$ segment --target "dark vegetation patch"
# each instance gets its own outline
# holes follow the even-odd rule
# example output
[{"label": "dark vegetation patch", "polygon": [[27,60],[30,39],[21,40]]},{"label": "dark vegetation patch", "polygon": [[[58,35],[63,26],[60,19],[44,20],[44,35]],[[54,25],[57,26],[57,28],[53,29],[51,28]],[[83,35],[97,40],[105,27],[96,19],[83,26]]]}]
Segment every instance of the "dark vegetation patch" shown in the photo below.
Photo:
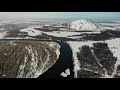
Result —
[{"label": "dark vegetation patch", "polygon": [[1,26],[0,27],[0,28],[4,28],[4,31],[7,31],[5,38],[12,37],[13,38],[17,37],[24,38],[28,35],[27,32],[20,32],[20,30],[26,28],[27,26],[28,25],[20,24],[6,24]]},{"label": "dark vegetation patch", "polygon": [[107,43],[96,43],[94,44],[93,45],[93,49],[95,54],[99,61],[102,65],[108,72],[109,76],[110,75],[113,73],[115,62],[116,64],[117,58],[114,57],[112,52],[109,50],[108,45]]},{"label": "dark vegetation patch", "polygon": [[33,28],[40,31],[47,32],[58,31],[58,29],[56,28],[52,29],[54,28],[51,29],[45,28]]},{"label": "dark vegetation patch", "polygon": [[28,26],[24,24],[4,24],[6,25],[1,25],[0,28],[4,28],[6,30],[19,30],[23,28],[26,28]]},{"label": "dark vegetation patch", "polygon": [[[81,71],[78,72],[81,72],[77,75],[81,78],[83,77],[87,77],[90,78],[94,76],[90,73],[94,73],[95,76],[93,77],[103,76],[105,74],[105,70],[107,71],[108,75],[112,75],[114,68],[114,66],[117,60],[118,59],[114,57],[112,52],[109,50],[108,45],[107,43],[95,43],[94,42],[93,47],[90,47],[87,45],[81,47],[79,53],[78,51],[77,56],[81,66]],[[84,69],[88,69],[87,71]],[[87,74],[89,76],[86,76]],[[97,71],[97,75],[96,73]],[[85,76],[83,76],[84,74]],[[89,70],[91,71],[88,71]],[[91,72],[92,71],[94,72]]]},{"label": "dark vegetation patch", "polygon": [[21,32],[18,30],[9,30],[11,31],[7,32],[5,38],[9,37],[13,37],[13,38],[17,37],[24,38],[28,36],[28,33],[26,32]]},{"label": "dark vegetation patch", "polygon": [[39,39],[44,40],[45,39],[59,41],[57,40],[66,41],[75,41],[75,40],[70,38],[64,37],[55,37],[51,35],[48,35],[44,33],[42,33],[42,35],[35,36],[33,37]]},{"label": "dark vegetation patch", "polygon": [[120,78],[120,64],[119,66],[118,64],[117,71],[114,77],[116,78]]},{"label": "dark vegetation patch", "polygon": [[79,36],[83,36],[83,34],[79,34],[81,35],[71,35],[67,37],[70,37]]},{"label": "dark vegetation patch", "polygon": [[84,40],[93,40],[94,41],[105,40],[113,38],[120,38],[120,31],[108,30],[104,31],[103,31],[99,34],[82,34],[85,36],[81,38]]},{"label": "dark vegetation patch", "polygon": [[81,69],[82,69],[86,68],[94,71],[99,73],[100,75],[103,74],[104,74],[104,70],[103,69],[97,62],[94,56],[93,56],[89,46],[83,46],[80,48],[80,52],[76,54],[78,55],[77,56],[81,65]]},{"label": "dark vegetation patch", "polygon": [[85,30],[83,31],[72,31],[75,32],[92,32],[94,31]]},{"label": "dark vegetation patch", "polygon": [[78,78],[98,78],[102,76],[100,74],[89,71],[85,70],[80,70],[76,73],[78,74]]},{"label": "dark vegetation patch", "polygon": [[[25,42],[19,41],[10,41],[4,42],[6,41],[0,41],[0,78],[15,78],[20,75],[21,71],[18,70],[20,70],[20,66],[24,64],[25,63],[24,74],[23,73],[22,77],[26,77],[27,74],[31,72],[31,69],[30,68],[34,66],[31,65],[33,61],[32,57],[32,53],[34,54],[34,61],[37,61],[38,59],[37,68],[38,69],[40,70],[43,67],[44,63],[46,63],[43,69],[44,70],[46,70],[52,65],[56,62],[57,56],[55,51],[56,47],[57,46],[51,47],[48,46],[50,45],[45,42],[29,41]],[[27,47],[28,48],[32,48],[32,52],[31,52],[29,54],[28,49],[25,48]],[[34,72],[28,77],[32,77],[32,74],[33,76],[35,72]],[[49,60],[46,64],[47,57],[48,58],[49,55]],[[27,56],[26,63],[25,62],[25,56],[26,58]]]}]

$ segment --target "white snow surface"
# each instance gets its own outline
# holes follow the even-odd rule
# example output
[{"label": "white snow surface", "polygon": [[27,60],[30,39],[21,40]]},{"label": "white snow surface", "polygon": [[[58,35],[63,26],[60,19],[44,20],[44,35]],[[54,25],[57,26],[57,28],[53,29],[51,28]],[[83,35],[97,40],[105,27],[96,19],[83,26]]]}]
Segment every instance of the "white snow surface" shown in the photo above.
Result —
[{"label": "white snow surface", "polygon": [[[46,48],[44,48],[46,53],[47,53],[47,59],[42,65],[39,69],[38,66],[38,60],[43,59],[40,57],[39,59],[37,58],[38,54],[38,53],[35,49],[35,52],[33,52],[33,47],[32,49],[31,45],[27,46],[25,46],[25,49],[29,52],[27,53],[31,54],[32,58],[31,60],[31,64],[30,69],[29,67],[30,73],[29,71],[25,77],[23,77],[24,73],[24,69],[28,59],[29,58],[25,56],[24,59],[24,63],[20,65],[20,67],[18,73],[17,78],[35,78],[40,77],[38,76],[42,74],[46,71],[51,67],[53,66],[51,66],[48,68],[46,68],[46,66],[48,63],[50,59],[51,58],[49,58],[51,54],[50,55],[50,51],[49,53]],[[56,46],[55,51],[57,55],[56,61],[59,57],[60,53],[60,45],[54,42],[52,42],[47,44],[49,44],[49,46],[53,47],[55,45]]]},{"label": "white snow surface", "polygon": [[17,37],[7,37],[3,39],[35,39],[35,38],[27,36],[28,37],[23,38]]},{"label": "white snow surface", "polygon": [[112,23],[96,23],[98,26],[99,27],[97,31],[98,31],[101,30],[99,31],[106,30],[115,30],[120,29],[120,23],[114,23],[110,22]]},{"label": "white snow surface", "polygon": [[66,69],[65,72],[67,75],[70,75],[70,69]]},{"label": "white snow surface", "polygon": [[63,77],[67,77],[67,74],[63,72],[59,75]]},{"label": "white snow surface", "polygon": [[97,30],[97,31],[101,31],[110,30],[118,30],[114,27],[102,26],[103,27],[99,27]]},{"label": "white snow surface", "polygon": [[98,23],[100,24],[104,26],[104,25],[114,27],[120,26],[120,23],[115,22],[117,23],[113,22],[115,23],[110,22],[112,23]]},{"label": "white snow surface", "polygon": [[62,30],[67,31],[65,30],[69,31],[69,29],[65,28],[61,28],[58,30]]},{"label": "white snow surface", "polygon": [[52,42],[48,45],[51,47],[54,47],[55,44],[57,44],[57,48],[55,52],[56,52],[57,56],[57,60],[59,58],[60,52],[60,47],[62,47],[58,44],[54,42]]},{"label": "white snow surface", "polygon": [[[77,71],[80,70],[81,70],[79,60],[78,62],[77,54],[75,53],[79,52],[79,48],[85,45],[89,45],[91,48],[93,43],[101,42],[105,42],[103,41],[82,41],[84,42],[80,41],[82,42],[76,41],[68,41],[69,44],[73,51],[74,66],[74,68],[75,76],[73,77],[77,78]],[[120,38],[116,38],[114,39],[104,41],[109,44],[108,45],[108,46],[111,51],[112,51],[114,56],[117,57],[117,61],[114,68],[115,68],[112,76],[111,77],[116,73],[117,67],[119,64],[120,66]],[[108,76],[110,79],[110,76],[106,75],[105,77],[107,78]]]},{"label": "white snow surface", "polygon": [[59,28],[64,26],[61,25],[56,25],[51,27],[54,27]]},{"label": "white snow surface", "polygon": [[95,34],[96,33],[97,34],[102,32],[77,32],[65,31],[55,31],[51,32],[42,32],[48,35],[54,36],[57,37],[67,37],[75,35],[86,34]]},{"label": "white snow surface", "polygon": [[113,55],[119,59],[119,64],[120,62],[120,38],[115,38],[117,39],[108,40],[105,42],[109,44],[108,45],[109,49],[113,52]]},{"label": "white snow surface", "polygon": [[40,31],[33,28],[41,28],[41,26],[36,26],[34,27],[30,27],[19,30],[22,32],[27,32],[29,36],[34,36],[41,35],[43,33]]},{"label": "white snow surface", "polygon": [[113,56],[116,57],[117,57],[117,61],[114,67],[114,69],[113,73],[111,77],[113,77],[117,72],[117,68],[119,64],[120,66],[120,38],[115,38],[117,39],[109,40],[106,41],[108,44],[109,49],[113,52]]},{"label": "white snow surface", "polygon": [[67,37],[73,35],[80,35],[82,33],[78,32],[73,32],[63,31],[65,32],[61,31],[54,31],[52,32],[44,32],[45,34],[57,37]]},{"label": "white snow surface", "polygon": [[42,25],[45,26],[52,26],[48,24],[44,24],[46,25]]},{"label": "white snow surface", "polygon": [[74,73],[75,73],[74,77],[77,78],[77,71],[80,70],[81,70],[79,61],[78,60],[77,56],[77,52],[79,52],[79,48],[84,45],[92,45],[92,42],[87,42],[86,40],[86,42],[72,41],[68,41],[69,44],[72,49],[73,53],[74,65]]},{"label": "white snow surface", "polygon": [[8,31],[3,31],[5,32],[0,32],[0,39],[3,39],[7,32]]},{"label": "white snow surface", "polygon": [[64,77],[68,77],[66,76],[70,75],[70,69],[66,69],[64,73],[63,71],[60,75],[60,76]]},{"label": "white snow surface", "polygon": [[109,30],[115,30],[119,29],[120,31],[120,23],[111,23],[113,22],[109,23],[93,23],[85,19],[82,19],[78,20],[71,22],[70,27],[71,29],[79,31],[86,31],[84,30],[91,31],[96,31]]},{"label": "white snow surface", "polygon": [[92,23],[89,21],[85,19],[82,19],[78,20],[71,22],[70,27],[72,29],[74,29],[78,31],[81,30],[87,30],[94,31],[98,28],[97,27],[94,23]]}]

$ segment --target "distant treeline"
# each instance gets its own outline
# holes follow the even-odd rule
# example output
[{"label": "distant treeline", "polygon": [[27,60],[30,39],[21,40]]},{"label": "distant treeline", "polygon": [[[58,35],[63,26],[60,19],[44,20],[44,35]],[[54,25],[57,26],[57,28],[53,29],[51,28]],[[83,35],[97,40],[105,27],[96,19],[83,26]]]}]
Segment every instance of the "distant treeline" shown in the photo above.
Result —
[{"label": "distant treeline", "polygon": [[105,40],[113,38],[120,38],[120,31],[106,30],[107,31],[103,31],[99,34],[84,34],[84,37],[81,39],[86,40],[95,40],[93,41]]}]

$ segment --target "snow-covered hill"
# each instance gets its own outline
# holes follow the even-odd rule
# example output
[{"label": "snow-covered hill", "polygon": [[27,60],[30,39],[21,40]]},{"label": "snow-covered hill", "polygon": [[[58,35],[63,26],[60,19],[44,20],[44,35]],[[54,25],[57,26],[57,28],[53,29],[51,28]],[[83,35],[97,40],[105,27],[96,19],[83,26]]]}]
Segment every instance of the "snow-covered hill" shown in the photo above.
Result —
[{"label": "snow-covered hill", "polygon": [[55,64],[59,57],[60,53],[60,45],[54,42],[47,42],[27,41],[26,42],[22,41],[6,41],[8,42],[1,41],[0,44],[0,50],[1,54],[0,59],[0,78],[35,78],[39,77],[39,75],[43,74],[45,72],[51,67]]},{"label": "snow-covered hill", "polygon": [[77,30],[77,31],[81,30],[94,31],[97,29],[97,26],[93,23],[85,19],[79,19],[81,20],[77,20],[70,23],[70,28],[73,29]]}]

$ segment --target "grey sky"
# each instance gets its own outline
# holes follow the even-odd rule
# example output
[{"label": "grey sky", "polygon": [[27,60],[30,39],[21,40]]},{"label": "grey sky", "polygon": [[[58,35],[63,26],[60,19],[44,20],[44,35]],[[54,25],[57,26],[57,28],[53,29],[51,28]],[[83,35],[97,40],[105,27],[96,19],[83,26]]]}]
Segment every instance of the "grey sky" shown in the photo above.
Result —
[{"label": "grey sky", "polygon": [[100,21],[104,20],[108,20],[106,21],[113,20],[120,20],[120,12],[0,12],[0,19],[9,18],[85,18],[95,20],[102,20]]}]

